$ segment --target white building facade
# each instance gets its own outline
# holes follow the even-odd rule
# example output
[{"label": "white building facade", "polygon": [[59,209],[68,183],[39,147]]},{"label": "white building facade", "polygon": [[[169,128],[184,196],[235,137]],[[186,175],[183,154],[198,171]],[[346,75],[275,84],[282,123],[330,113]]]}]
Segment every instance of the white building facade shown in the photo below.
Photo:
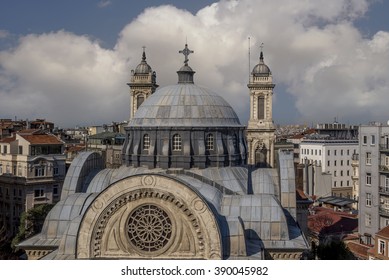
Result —
[{"label": "white building facade", "polygon": [[352,177],[353,173],[352,160],[352,155],[357,153],[358,147],[358,140],[339,140],[317,139],[304,139],[300,145],[300,156],[299,160],[300,164],[311,164],[316,166],[320,166],[323,173],[331,174],[332,176],[331,195],[336,196],[349,198],[358,200],[358,190],[353,188]]},{"label": "white building facade", "polygon": [[372,124],[370,125],[364,125],[360,127],[359,162],[360,211],[359,212],[359,231],[364,242],[368,244],[375,244],[374,236],[377,232],[389,224],[389,125]]}]

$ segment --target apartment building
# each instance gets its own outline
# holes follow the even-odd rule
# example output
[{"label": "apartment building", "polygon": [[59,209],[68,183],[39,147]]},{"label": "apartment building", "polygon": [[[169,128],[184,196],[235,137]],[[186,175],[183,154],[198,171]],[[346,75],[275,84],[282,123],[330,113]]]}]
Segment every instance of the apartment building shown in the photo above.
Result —
[{"label": "apartment building", "polygon": [[360,126],[359,136],[360,140],[359,147],[359,187],[360,191],[359,226],[359,233],[361,234],[363,242],[367,244],[375,244],[375,234],[382,229],[389,225],[389,125],[384,125],[377,123]]},{"label": "apartment building", "polygon": [[304,138],[300,144],[300,163],[305,165],[309,164],[317,167],[321,167],[321,172],[325,174],[331,174],[331,192],[329,195],[350,198],[358,201],[358,190],[353,188],[353,184],[352,177],[353,173],[352,156],[357,153],[358,145],[358,140],[338,139],[331,139],[327,137],[319,135],[316,136],[305,139]]},{"label": "apartment building", "polygon": [[14,235],[18,229],[20,214],[40,204],[49,204],[59,201],[63,182],[66,170],[65,166],[64,143],[54,136],[41,131],[42,130],[22,130],[9,137],[0,140],[0,224],[5,225],[9,237]]}]

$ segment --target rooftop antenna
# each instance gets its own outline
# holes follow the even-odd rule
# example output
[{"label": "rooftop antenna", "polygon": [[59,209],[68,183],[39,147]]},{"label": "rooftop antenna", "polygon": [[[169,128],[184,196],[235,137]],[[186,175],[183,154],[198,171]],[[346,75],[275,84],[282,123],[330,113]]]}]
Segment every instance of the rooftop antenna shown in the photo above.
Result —
[{"label": "rooftop antenna", "polygon": [[250,64],[251,56],[251,51],[250,53],[251,48],[250,37],[248,37],[248,64],[249,70],[248,75],[249,73],[248,77],[249,75],[249,83],[250,81],[250,74],[251,68]]}]

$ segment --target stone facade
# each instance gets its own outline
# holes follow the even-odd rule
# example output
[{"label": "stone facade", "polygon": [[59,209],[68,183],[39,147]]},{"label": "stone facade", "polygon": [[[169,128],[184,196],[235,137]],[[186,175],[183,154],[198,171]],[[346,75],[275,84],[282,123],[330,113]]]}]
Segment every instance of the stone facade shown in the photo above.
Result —
[{"label": "stone facade", "polygon": [[248,155],[248,164],[261,167],[274,167],[275,159],[274,151],[275,135],[275,130],[272,118],[272,98],[274,86],[271,72],[268,66],[264,62],[263,54],[261,50],[259,65],[258,63],[251,72],[249,84],[247,85],[250,91],[250,117],[247,129]]},{"label": "stone facade", "polygon": [[[136,111],[126,127],[126,138],[122,151],[123,165],[116,169],[104,168],[101,156],[93,152],[82,153],[72,162],[65,180],[60,202],[54,207],[47,217],[41,233],[17,245],[23,249],[41,251],[53,245],[53,250],[41,259],[293,259],[299,259],[308,248],[306,240],[296,222],[296,200],[293,161],[293,153],[282,149],[277,152],[278,162],[277,168],[260,168],[247,165],[247,149],[245,130],[231,106],[219,95],[196,85],[193,80],[194,72],[188,64],[188,56],[191,52],[186,44],[182,52],[186,58],[178,73],[178,84],[159,89],[149,96]],[[266,167],[270,167],[275,156],[272,143],[265,139],[267,152]],[[256,133],[262,138],[267,132],[259,129]],[[150,69],[142,64],[141,69]]]}]

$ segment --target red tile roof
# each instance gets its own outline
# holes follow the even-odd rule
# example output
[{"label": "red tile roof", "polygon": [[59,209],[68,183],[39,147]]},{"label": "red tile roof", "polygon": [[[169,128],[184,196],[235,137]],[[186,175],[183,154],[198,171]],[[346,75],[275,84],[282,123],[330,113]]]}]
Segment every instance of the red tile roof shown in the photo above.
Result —
[{"label": "red tile roof", "polygon": [[334,211],[331,209],[319,207],[315,207],[315,214],[308,216],[308,227],[311,232],[318,235],[329,235],[340,234],[345,233],[356,232],[358,228],[358,220],[356,215],[340,212]]},{"label": "red tile roof", "polygon": [[385,238],[389,238],[389,226],[387,226],[385,227],[375,234],[378,235]]},{"label": "red tile roof", "polygon": [[16,140],[16,138],[14,135],[13,137],[9,137],[1,139],[0,142],[1,143],[10,143]]},{"label": "red tile roof", "polygon": [[347,247],[357,258],[367,260],[368,258],[368,252],[372,247],[365,244],[362,244],[358,242],[355,242],[351,241],[353,242],[348,242],[346,245]]},{"label": "red tile roof", "polygon": [[29,135],[19,135],[22,137],[27,141],[32,144],[63,144],[63,142],[53,135],[41,134],[31,134]]}]

